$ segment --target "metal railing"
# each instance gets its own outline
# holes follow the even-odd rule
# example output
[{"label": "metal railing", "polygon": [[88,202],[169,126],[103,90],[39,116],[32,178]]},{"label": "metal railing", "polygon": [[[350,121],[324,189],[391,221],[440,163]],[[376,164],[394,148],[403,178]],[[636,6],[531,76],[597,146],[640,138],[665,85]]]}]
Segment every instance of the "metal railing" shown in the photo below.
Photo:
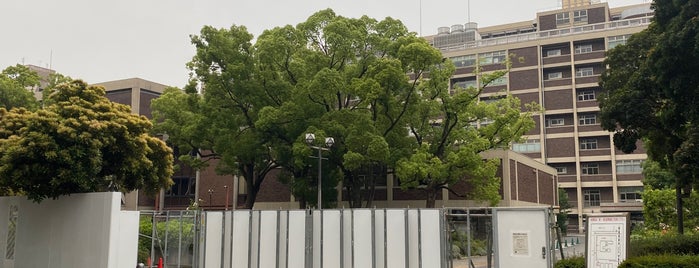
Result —
[{"label": "metal railing", "polygon": [[543,31],[520,34],[479,40],[451,46],[439,47],[438,49],[443,52],[461,50],[488,46],[508,44],[563,36],[582,34],[601,31],[649,25],[653,16],[648,16],[644,17],[600,23],[575,26],[566,28]]}]

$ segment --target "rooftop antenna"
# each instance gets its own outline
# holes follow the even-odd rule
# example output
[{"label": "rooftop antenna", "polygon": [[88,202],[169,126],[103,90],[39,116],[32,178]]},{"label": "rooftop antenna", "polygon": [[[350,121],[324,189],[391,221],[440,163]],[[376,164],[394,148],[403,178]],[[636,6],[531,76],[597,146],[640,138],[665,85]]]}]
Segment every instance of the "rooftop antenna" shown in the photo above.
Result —
[{"label": "rooftop antenna", "polygon": [[419,0],[419,35],[422,36],[422,0]]},{"label": "rooftop antenna", "polygon": [[467,18],[468,22],[471,22],[470,13],[470,0],[468,0],[467,3]]},{"label": "rooftop antenna", "polygon": [[51,49],[50,54],[49,68],[47,69],[52,70],[52,56],[53,52]]}]

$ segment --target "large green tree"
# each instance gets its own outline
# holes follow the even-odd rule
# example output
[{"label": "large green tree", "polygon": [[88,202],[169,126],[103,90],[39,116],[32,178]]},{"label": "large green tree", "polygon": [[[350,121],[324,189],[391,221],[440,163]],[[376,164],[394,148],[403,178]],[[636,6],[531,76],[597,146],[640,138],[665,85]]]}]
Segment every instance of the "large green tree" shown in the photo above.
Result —
[{"label": "large green tree", "polygon": [[40,79],[37,73],[31,70],[27,66],[17,64],[19,65],[8,67],[0,72],[0,107],[9,110],[16,107],[23,107],[30,110],[36,110],[39,106],[38,102],[33,94],[31,90],[39,85]]},{"label": "large green tree", "polygon": [[171,184],[173,154],[163,141],[148,134],[152,126],[147,118],[132,114],[129,107],[111,102],[107,99],[103,87],[88,86],[85,82],[78,80],[58,85],[48,97],[51,104],[34,112],[21,108],[8,111],[0,107],[0,191],[23,194],[35,201],[76,193],[112,190],[126,192],[137,189],[152,194]]},{"label": "large green tree", "polygon": [[614,138],[615,146],[626,152],[634,151],[638,140],[645,137],[649,157],[675,174],[677,180],[675,184],[676,192],[679,234],[683,232],[682,215],[682,192],[689,194],[690,185],[697,183],[699,172],[699,129],[699,77],[695,74],[699,66],[699,32],[699,1],[694,0],[686,1],[656,0],[652,6],[655,10],[655,16],[650,26],[643,31],[632,36],[626,45],[619,46],[610,51],[605,62],[610,68],[601,76],[601,84],[607,94],[600,99],[602,125],[606,130],[615,131]]},{"label": "large green tree", "polygon": [[443,189],[460,182],[466,182],[471,189],[467,196],[472,199],[485,201],[490,205],[495,205],[501,199],[499,194],[500,180],[495,176],[499,163],[497,159],[484,160],[480,154],[488,150],[509,148],[512,142],[519,141],[524,133],[534,126],[532,112],[536,110],[537,106],[528,106],[528,111],[522,112],[519,99],[503,94],[484,100],[480,99],[481,92],[493,81],[503,76],[507,72],[506,63],[503,70],[490,73],[478,73],[481,83],[480,87],[458,88],[453,92],[449,91],[444,77],[450,77],[454,67],[449,62],[430,71],[430,83],[441,83],[422,92],[422,97],[416,105],[408,125],[416,150],[412,155],[399,161],[396,167],[396,172],[403,188],[421,188],[426,194],[426,207],[434,207],[437,194]]}]

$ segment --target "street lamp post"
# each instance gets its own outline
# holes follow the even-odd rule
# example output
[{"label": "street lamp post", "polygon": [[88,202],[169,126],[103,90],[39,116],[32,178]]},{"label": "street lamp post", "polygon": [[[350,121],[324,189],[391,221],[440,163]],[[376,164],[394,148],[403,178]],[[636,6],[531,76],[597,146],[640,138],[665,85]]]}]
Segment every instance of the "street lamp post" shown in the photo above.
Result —
[{"label": "street lamp post", "polygon": [[214,191],[214,190],[210,188],[209,190],[208,188],[209,198],[209,208],[211,209],[213,205],[212,200],[212,195]]},{"label": "street lamp post", "polygon": [[318,190],[317,197],[317,206],[319,210],[322,210],[322,155],[322,151],[329,151],[334,144],[334,139],[331,137],[326,137],[325,140],[324,146],[314,146],[315,139],[315,135],[311,133],[307,133],[305,136],[305,140],[309,147],[313,148],[318,150],[318,156],[317,154],[318,162],[318,173],[317,192]]},{"label": "street lamp post", "polygon": [[222,186],[224,187],[226,194],[226,196],[225,211],[229,210],[228,209],[229,199],[229,195],[228,186],[226,185]]}]

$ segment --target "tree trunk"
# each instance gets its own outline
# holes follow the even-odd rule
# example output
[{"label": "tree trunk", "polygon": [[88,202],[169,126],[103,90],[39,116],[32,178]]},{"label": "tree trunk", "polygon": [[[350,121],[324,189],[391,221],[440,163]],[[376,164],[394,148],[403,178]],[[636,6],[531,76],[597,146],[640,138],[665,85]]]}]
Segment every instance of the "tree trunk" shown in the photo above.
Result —
[{"label": "tree trunk", "polygon": [[435,207],[437,191],[434,189],[428,186],[427,190],[426,188],[427,193],[426,208],[433,208]]},{"label": "tree trunk", "polygon": [[677,222],[678,224],[677,229],[679,234],[684,234],[683,217],[683,208],[682,191],[682,187],[679,182],[679,179],[676,184],[676,204]]}]

